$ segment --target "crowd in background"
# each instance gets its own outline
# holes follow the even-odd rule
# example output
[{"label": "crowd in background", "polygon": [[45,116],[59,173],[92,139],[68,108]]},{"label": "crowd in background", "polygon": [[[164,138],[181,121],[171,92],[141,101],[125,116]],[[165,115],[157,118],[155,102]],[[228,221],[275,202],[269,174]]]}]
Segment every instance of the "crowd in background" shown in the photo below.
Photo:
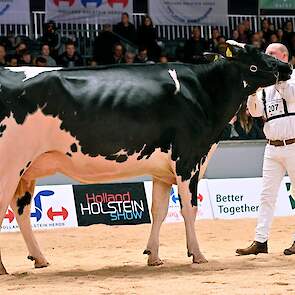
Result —
[{"label": "crowd in background", "polygon": [[[157,32],[150,17],[145,15],[141,26],[137,28],[130,22],[128,13],[123,13],[120,23],[113,26],[105,24],[93,42],[93,52],[92,57],[86,60],[78,52],[74,38],[63,42],[57,27],[53,21],[45,24],[44,33],[40,40],[38,49],[33,52],[29,40],[17,37],[10,33],[6,36],[0,36],[0,66],[29,66],[33,65],[42,67],[49,66],[75,67],[85,65],[89,66],[126,63],[166,63],[170,61],[179,61],[197,64],[205,62],[203,52],[215,52],[225,55],[227,37],[221,34],[217,27],[213,28],[210,39],[202,38],[200,28],[196,27],[192,29],[191,39],[183,41],[183,46],[179,46],[172,57],[164,50],[157,38]],[[263,19],[261,26],[261,31],[255,32],[251,31],[249,20],[245,20],[236,27],[228,38],[239,42],[251,44],[263,52],[270,43],[279,42],[287,46],[290,54],[290,62],[295,65],[295,34],[292,21],[286,21],[282,28],[277,28],[267,19]],[[262,131],[264,120],[251,117],[245,104],[243,105],[235,117],[230,121],[223,134],[223,139],[260,139],[265,137]],[[137,50],[126,50],[126,42]]]}]

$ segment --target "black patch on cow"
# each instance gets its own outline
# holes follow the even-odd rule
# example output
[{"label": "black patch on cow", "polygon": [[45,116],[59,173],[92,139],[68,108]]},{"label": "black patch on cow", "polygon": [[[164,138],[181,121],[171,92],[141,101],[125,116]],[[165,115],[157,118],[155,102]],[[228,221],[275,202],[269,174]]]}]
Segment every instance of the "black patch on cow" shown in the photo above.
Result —
[{"label": "black patch on cow", "polygon": [[180,206],[181,210],[183,208],[182,199],[180,194],[178,194]]},{"label": "black patch on cow", "polygon": [[75,143],[73,143],[70,148],[72,149],[70,150],[74,153],[78,151],[77,146]]},{"label": "black patch on cow", "polygon": [[19,215],[22,215],[24,211],[24,207],[28,205],[30,205],[32,196],[31,195],[29,192],[26,192],[24,196],[23,196],[17,200],[18,212]]},{"label": "black patch on cow", "polygon": [[68,152],[65,154],[70,157],[72,157],[72,154]]},{"label": "black patch on cow", "polygon": [[128,156],[126,155],[121,155],[116,158],[116,162],[120,163],[125,162],[128,158]]},{"label": "black patch on cow", "polygon": [[22,176],[25,170],[26,169],[22,169],[19,174],[21,176]]},{"label": "black patch on cow", "polygon": [[26,166],[27,169],[31,164],[31,161],[29,161]]},{"label": "black patch on cow", "polygon": [[4,132],[6,128],[6,125],[2,125],[4,124],[0,125],[0,137],[2,137]]},{"label": "black patch on cow", "polygon": [[[22,124],[28,114],[33,114],[38,108],[46,115],[59,118],[61,122],[60,129],[70,133],[78,141],[82,153],[91,157],[99,156],[119,162],[126,160],[126,156],[118,156],[123,149],[128,156],[138,153],[138,160],[150,157],[155,150],[159,148],[165,152],[171,151],[171,159],[176,162],[176,174],[180,176],[182,180],[190,180],[192,173],[204,155],[208,153],[210,147],[216,140],[228,122],[232,118],[242,101],[246,99],[249,93],[244,90],[243,81],[245,77],[245,64],[239,64],[238,59],[231,61],[224,60],[204,65],[175,64],[115,65],[92,68],[84,68],[64,69],[57,71],[45,72],[24,81],[25,75],[21,73],[16,73],[4,68],[0,69],[0,83],[1,87],[0,104],[0,122],[12,113],[11,119],[15,120],[18,124]],[[174,68],[181,86],[180,91],[175,95],[175,83],[167,71]],[[255,78],[251,88],[260,87],[259,81]],[[194,188],[196,180],[191,179],[189,188]],[[251,56],[246,56],[248,60],[252,61]],[[259,59],[258,54],[255,58]]]},{"label": "black patch on cow", "polygon": [[191,198],[191,203],[192,207],[197,206],[198,206],[198,191],[197,186],[198,188],[198,183],[199,171],[197,171],[191,179],[190,181],[189,188],[192,195]]}]

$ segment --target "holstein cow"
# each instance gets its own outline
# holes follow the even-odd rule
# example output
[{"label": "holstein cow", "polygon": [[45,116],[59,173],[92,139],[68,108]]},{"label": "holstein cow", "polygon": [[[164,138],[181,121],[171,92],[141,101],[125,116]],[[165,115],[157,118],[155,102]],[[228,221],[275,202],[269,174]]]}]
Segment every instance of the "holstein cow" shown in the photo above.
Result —
[{"label": "holstein cow", "polygon": [[[207,262],[199,249],[194,227],[197,209],[197,185],[199,173],[207,162],[206,157],[211,146],[217,142],[224,127],[236,112],[241,102],[259,87],[264,87],[289,78],[291,71],[288,65],[262,53],[253,47],[232,43],[228,49],[230,58],[204,65],[173,64],[161,65],[123,65],[94,68],[63,69],[39,68],[1,68],[0,74],[0,225],[10,203],[13,210],[28,248],[30,258],[35,260],[35,267],[44,267],[48,264],[35,239],[30,224],[30,204],[34,189],[36,178],[60,172],[84,183],[104,182],[141,175],[151,175],[153,179],[153,202],[152,206],[153,224],[145,253],[149,254],[148,265],[158,265],[162,263],[158,256],[160,226],[167,213],[170,189],[172,184],[178,185],[182,213],[185,223],[188,255],[193,257],[193,262],[198,263]],[[0,274],[6,273],[0,257]]]}]

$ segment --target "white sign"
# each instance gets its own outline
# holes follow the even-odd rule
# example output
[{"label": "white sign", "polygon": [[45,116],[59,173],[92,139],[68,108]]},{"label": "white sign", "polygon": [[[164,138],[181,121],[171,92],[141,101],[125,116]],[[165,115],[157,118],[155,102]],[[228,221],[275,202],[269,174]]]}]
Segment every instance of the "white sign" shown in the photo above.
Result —
[{"label": "white sign", "polygon": [[[212,219],[213,217],[207,185],[207,180],[202,179],[198,184],[198,210],[197,219]],[[179,222],[183,222],[183,218],[181,214],[181,208],[178,193],[177,185],[173,185],[170,194],[169,204],[167,218],[166,216],[165,222],[168,223]],[[146,181],[145,186],[146,194],[149,207],[151,209],[152,199],[152,181]]]},{"label": "white sign", "polygon": [[86,24],[111,24],[119,22],[121,18],[121,13],[126,12],[131,15],[133,12],[133,0],[46,0],[46,21],[53,20],[59,23],[79,23]]},{"label": "white sign", "polygon": [[191,25],[189,26],[198,25],[227,25],[228,5],[228,0],[149,0],[149,9],[150,15],[153,20],[154,24],[159,25]]},{"label": "white sign", "polygon": [[30,11],[29,0],[1,0],[0,3],[0,24],[30,24]]},{"label": "white sign", "polygon": [[[40,230],[64,227],[77,227],[77,219],[72,185],[56,185],[54,186],[37,186],[35,190],[34,197],[31,203],[31,221],[33,229],[40,229]],[[19,228],[12,210],[9,208],[3,221],[1,231],[4,232],[19,231]]]},{"label": "white sign", "polygon": [[[214,218],[224,219],[247,218],[256,218],[258,215],[258,211],[262,186],[262,178],[243,178],[241,179],[222,179],[208,180],[208,187],[210,195]],[[287,216],[294,215],[295,211],[295,202],[291,193],[292,189],[290,183],[289,178],[285,177],[282,182],[279,190],[275,213],[276,216]]]}]

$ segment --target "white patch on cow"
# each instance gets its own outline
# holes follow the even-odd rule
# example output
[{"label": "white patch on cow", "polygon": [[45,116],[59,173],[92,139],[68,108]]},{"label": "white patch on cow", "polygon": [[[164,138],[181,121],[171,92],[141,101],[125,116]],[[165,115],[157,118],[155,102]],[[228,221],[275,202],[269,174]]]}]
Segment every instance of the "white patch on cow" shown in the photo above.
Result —
[{"label": "white patch on cow", "polygon": [[244,87],[245,89],[248,85],[248,84],[244,79],[243,82]]},{"label": "white patch on cow", "polygon": [[180,93],[180,83],[178,79],[176,70],[175,69],[173,70],[168,70],[168,72],[173,80],[175,84],[176,89],[174,93],[176,95],[179,91]]},{"label": "white patch on cow", "polygon": [[232,45],[232,46],[236,46],[241,48],[245,48],[246,43],[245,45],[245,43],[240,43],[234,40],[227,40],[226,43]]},{"label": "white patch on cow", "polygon": [[22,72],[24,73],[26,77],[23,81],[27,81],[27,80],[32,78],[44,72],[57,71],[62,69],[62,67],[33,67],[26,66],[22,67],[6,67],[4,68],[14,72]]}]

